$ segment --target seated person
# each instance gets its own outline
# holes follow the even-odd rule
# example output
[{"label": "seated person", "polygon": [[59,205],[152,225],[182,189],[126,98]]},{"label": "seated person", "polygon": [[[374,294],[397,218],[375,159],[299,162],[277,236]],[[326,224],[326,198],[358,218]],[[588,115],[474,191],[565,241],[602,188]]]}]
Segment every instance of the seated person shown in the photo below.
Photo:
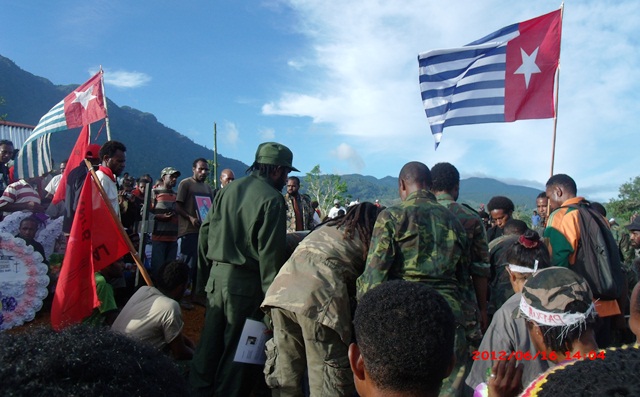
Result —
[{"label": "seated person", "polygon": [[[551,267],[539,271],[529,278],[523,287],[517,317],[526,322],[531,341],[537,352],[544,355],[550,365],[555,365],[564,361],[585,358],[599,351],[595,338],[594,328],[597,316],[590,287],[584,278],[568,268],[558,267]],[[488,382],[489,396],[516,396],[521,388],[522,366],[515,367],[517,359],[508,361],[500,361],[494,365]]]},{"label": "seated person", "polygon": [[157,287],[143,286],[131,297],[118,316],[112,326],[112,330],[143,341],[149,343],[157,349],[169,353],[177,360],[187,360],[193,357],[194,343],[182,334],[183,323],[179,301],[183,295],[188,282],[189,268],[186,263],[176,260],[165,264],[159,269],[156,279]]},{"label": "seated person", "polygon": [[453,313],[447,301],[434,289],[421,283],[398,280],[383,283],[366,293],[358,303],[354,318],[354,327],[356,342],[349,346],[349,358],[357,391],[361,397],[389,396],[434,397],[438,396],[443,380],[448,377],[454,366],[454,346],[455,324]]},{"label": "seated person", "polygon": [[84,325],[71,327],[58,332],[48,328],[31,329],[27,332],[15,333],[0,333],[0,373],[2,396],[49,396],[53,397],[76,396],[188,396],[186,381],[180,375],[178,370],[169,359],[146,345],[103,329]]},{"label": "seated person", "polygon": [[43,212],[45,208],[41,204],[41,198],[38,192],[33,186],[37,186],[38,178],[33,178],[29,179],[21,179],[16,182],[10,184],[5,190],[0,198],[0,211],[3,211],[5,216],[10,213],[24,210],[36,212]]},{"label": "seated person", "polygon": [[[506,273],[508,274],[512,289],[515,293],[506,301],[494,315],[490,325],[486,332],[478,349],[478,355],[465,382],[469,386],[474,389],[479,385],[486,381],[487,370],[493,366],[492,359],[483,359],[481,355],[485,352],[499,357],[503,351],[507,356],[512,353],[519,354],[530,351],[533,356],[537,353],[531,343],[525,321],[518,319],[513,319],[512,313],[520,306],[521,292],[526,280],[532,276],[537,270],[549,267],[550,261],[550,256],[547,248],[541,240],[539,234],[532,230],[528,230],[516,240],[511,240],[510,245],[505,251]],[[522,360],[519,365],[524,366],[523,375],[523,381],[526,385],[549,368],[546,360],[537,359],[535,360]]]},{"label": "seated person", "polygon": [[19,226],[17,238],[20,238],[24,240],[28,246],[33,246],[34,251],[39,252],[43,259],[43,262],[48,263],[44,248],[39,242],[35,241],[35,237],[40,221],[36,218],[30,216],[25,218],[21,221]]},{"label": "seated person", "polygon": [[102,326],[104,325],[111,326],[118,315],[118,308],[115,299],[113,286],[108,282],[111,280],[116,280],[123,277],[124,261],[120,259],[96,273],[95,274],[96,290],[100,306],[94,309],[91,315],[83,320],[83,323],[96,326]]}]

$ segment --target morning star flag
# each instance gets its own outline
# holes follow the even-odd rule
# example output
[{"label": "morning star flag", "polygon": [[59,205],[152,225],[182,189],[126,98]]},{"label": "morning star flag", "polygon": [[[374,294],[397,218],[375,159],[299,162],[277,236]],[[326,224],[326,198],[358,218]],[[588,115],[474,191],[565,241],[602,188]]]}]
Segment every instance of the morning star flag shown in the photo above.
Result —
[{"label": "morning star flag", "polygon": [[51,311],[51,324],[54,329],[58,330],[80,322],[91,314],[94,308],[98,307],[100,303],[97,296],[94,273],[99,271],[108,266],[129,252],[129,248],[121,233],[121,226],[117,224],[111,213],[110,204],[102,198],[92,174],[88,173],[79,198],[77,210],[72,226],[66,251],[57,284]]},{"label": "morning star flag", "polygon": [[561,33],[561,9],[533,19],[508,26],[461,48],[430,51],[419,55],[419,78],[423,104],[437,147],[440,142],[444,128],[449,126],[484,123],[507,122],[524,119],[554,118],[554,78],[559,64]]},{"label": "morning star flag", "polygon": [[[21,148],[17,166],[18,173],[20,177],[41,175],[52,168],[49,152],[49,141],[48,134],[56,132],[84,126],[105,118],[106,112],[102,87],[102,71],[100,71],[57,104],[46,114],[41,118],[33,132],[27,139]],[[25,171],[25,160],[28,164]]]}]

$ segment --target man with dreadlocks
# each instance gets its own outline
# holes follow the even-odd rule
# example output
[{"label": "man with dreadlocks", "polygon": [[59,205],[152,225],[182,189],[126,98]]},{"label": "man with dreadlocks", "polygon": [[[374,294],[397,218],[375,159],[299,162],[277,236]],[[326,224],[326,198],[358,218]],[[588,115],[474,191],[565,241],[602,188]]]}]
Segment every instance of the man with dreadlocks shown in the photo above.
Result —
[{"label": "man with dreadlocks", "polygon": [[193,396],[248,396],[261,376],[260,366],[233,361],[246,319],[262,320],[264,316],[259,307],[264,295],[286,258],[286,204],[281,193],[290,171],[298,171],[292,164],[293,153],[285,146],[277,143],[268,142],[259,145],[253,165],[248,169],[249,175],[231,184],[219,191],[200,231],[207,234],[206,258],[211,269],[205,290],[207,294],[207,305],[205,321],[200,340],[195,352],[189,377]]},{"label": "man with dreadlocks", "polygon": [[368,201],[348,208],[346,215],[331,220],[308,235],[300,244],[282,268],[267,292],[262,308],[269,313],[273,322],[274,337],[267,344],[267,363],[265,369],[265,378],[272,391],[272,396],[303,396],[301,383],[304,373],[308,369],[310,395],[351,396],[355,390],[348,358],[348,347],[352,339],[351,326],[355,295],[355,280],[363,271],[373,228],[380,208]]}]

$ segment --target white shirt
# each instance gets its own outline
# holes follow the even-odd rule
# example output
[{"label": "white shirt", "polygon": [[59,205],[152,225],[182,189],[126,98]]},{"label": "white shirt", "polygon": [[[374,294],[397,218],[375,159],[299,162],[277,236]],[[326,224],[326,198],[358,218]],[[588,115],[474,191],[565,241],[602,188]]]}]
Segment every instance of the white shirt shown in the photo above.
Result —
[{"label": "white shirt", "polygon": [[114,322],[111,329],[142,341],[149,343],[159,350],[163,350],[181,333],[184,324],[182,319],[180,306],[178,302],[166,296],[155,287],[143,286],[131,297]]},{"label": "white shirt", "polygon": [[118,201],[118,191],[116,183],[103,172],[99,170],[95,172],[100,182],[108,197],[115,212],[118,217],[120,216],[120,207]]}]

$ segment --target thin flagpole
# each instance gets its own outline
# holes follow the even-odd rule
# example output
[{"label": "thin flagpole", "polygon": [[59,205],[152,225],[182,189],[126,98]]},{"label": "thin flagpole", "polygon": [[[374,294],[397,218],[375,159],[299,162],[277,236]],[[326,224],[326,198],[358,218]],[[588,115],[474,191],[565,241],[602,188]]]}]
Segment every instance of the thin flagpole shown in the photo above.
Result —
[{"label": "thin flagpole", "polygon": [[[554,123],[552,145],[551,162],[550,177],[554,175],[555,152],[557,132],[557,124],[559,104],[559,92],[560,70],[561,44],[561,39],[560,41],[560,45],[558,61],[558,67],[556,72],[555,95],[555,100]],[[561,26],[562,26],[564,7],[564,2],[560,5],[561,15]]]},{"label": "thin flagpole", "polygon": [[101,79],[101,83],[103,96],[103,100],[105,109],[105,115],[106,115],[105,119],[107,135],[107,140],[109,141],[111,140],[110,127],[108,112],[106,95],[104,87],[104,72],[101,66],[100,67],[100,72],[102,76]]},{"label": "thin flagpole", "polygon": [[219,187],[219,183],[220,183],[218,179],[219,178],[218,169],[218,160],[217,139],[217,126],[215,122],[214,123],[214,171],[213,169],[214,175],[214,189],[218,189]]},{"label": "thin flagpole", "polygon": [[148,286],[154,286],[149,275],[139,257],[136,250],[124,229],[108,197],[102,186],[99,182],[97,175],[90,162],[85,159],[84,162],[92,176],[92,181],[98,189],[99,192],[107,207],[115,223],[117,224],[119,232],[121,236],[127,245],[130,253],[136,263],[138,269],[142,275]]}]

